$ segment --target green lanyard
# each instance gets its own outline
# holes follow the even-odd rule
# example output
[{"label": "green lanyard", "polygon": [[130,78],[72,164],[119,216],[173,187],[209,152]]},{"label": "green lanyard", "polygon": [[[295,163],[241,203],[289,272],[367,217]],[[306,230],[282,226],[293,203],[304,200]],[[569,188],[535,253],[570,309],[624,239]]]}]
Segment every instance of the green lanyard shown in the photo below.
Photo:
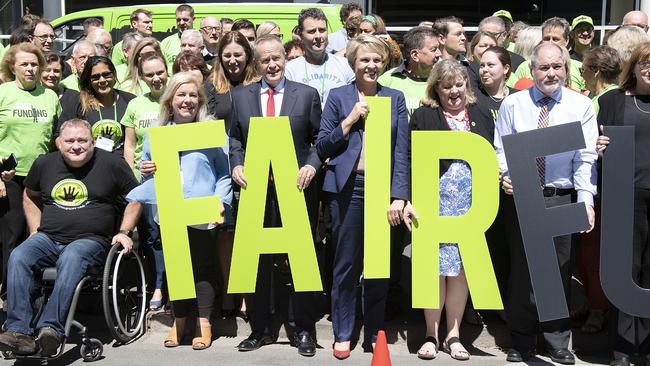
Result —
[{"label": "green lanyard", "polygon": [[[114,108],[114,121],[116,121],[116,123],[118,118],[117,115],[117,100],[116,100],[113,106]],[[101,106],[98,111],[100,121],[104,119],[103,118],[101,111]]]},{"label": "green lanyard", "polygon": [[[321,103],[323,103],[325,90],[324,89],[325,79],[327,76],[327,62],[328,58],[327,55],[324,63],[323,66],[323,72],[321,76],[321,89],[319,94],[320,94]],[[309,80],[309,75],[307,67],[307,60],[305,59],[304,67],[305,71],[305,83],[308,84]]]}]

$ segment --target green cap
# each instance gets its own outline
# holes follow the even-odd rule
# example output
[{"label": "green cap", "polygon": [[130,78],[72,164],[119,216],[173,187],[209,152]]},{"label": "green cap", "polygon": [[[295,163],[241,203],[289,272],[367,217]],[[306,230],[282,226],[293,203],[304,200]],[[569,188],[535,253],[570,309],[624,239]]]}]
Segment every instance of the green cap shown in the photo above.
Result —
[{"label": "green cap", "polygon": [[574,30],[578,25],[582,23],[586,23],[592,26],[593,28],[594,24],[593,21],[591,17],[586,15],[580,15],[573,19],[571,26],[571,30]]},{"label": "green cap", "polygon": [[514,21],[510,12],[506,10],[498,10],[492,15],[499,17],[504,18],[504,20],[507,20],[512,23]]}]

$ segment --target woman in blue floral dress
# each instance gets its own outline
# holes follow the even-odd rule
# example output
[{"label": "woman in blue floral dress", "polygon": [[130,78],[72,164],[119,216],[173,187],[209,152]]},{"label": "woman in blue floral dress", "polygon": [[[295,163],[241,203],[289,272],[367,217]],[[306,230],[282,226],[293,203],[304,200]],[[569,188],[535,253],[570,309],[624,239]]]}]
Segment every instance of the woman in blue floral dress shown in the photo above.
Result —
[{"label": "woman in blue floral dress", "polygon": [[[455,60],[443,60],[434,66],[428,80],[424,105],[415,111],[410,121],[412,130],[436,130],[457,131],[461,133],[477,133],[492,143],[494,132],[494,122],[488,109],[477,105],[470,83],[466,68]],[[454,243],[440,243],[440,295],[441,309],[424,309],[427,328],[425,341],[418,352],[418,357],[425,359],[435,358],[438,350],[438,331],[442,310],[445,309],[447,321],[447,335],[443,343],[445,350],[450,353],[451,357],[458,360],[468,360],[470,355],[460,342],[459,329],[468,295],[468,287],[458,246]],[[470,166],[462,160],[442,160],[441,164],[440,191],[440,216],[462,216],[471,208],[472,197],[472,178]]]}]

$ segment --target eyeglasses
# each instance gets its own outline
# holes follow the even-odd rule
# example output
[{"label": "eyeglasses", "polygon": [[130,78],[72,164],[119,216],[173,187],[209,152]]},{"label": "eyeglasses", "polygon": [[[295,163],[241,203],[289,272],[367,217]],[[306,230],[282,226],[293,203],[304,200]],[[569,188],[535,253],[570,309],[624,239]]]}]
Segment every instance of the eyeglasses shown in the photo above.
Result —
[{"label": "eyeglasses", "polygon": [[646,71],[650,71],[650,61],[640,61],[636,63],[639,66],[640,70],[646,72]]},{"label": "eyeglasses", "polygon": [[99,74],[92,74],[89,78],[93,81],[98,81],[102,79],[100,78],[108,79],[112,79],[113,77],[113,73],[109,71]]},{"label": "eyeglasses", "polygon": [[48,40],[52,41],[55,39],[55,35],[53,34],[46,34],[44,35],[34,35],[34,37],[38,39],[42,42],[44,42]]},{"label": "eyeglasses", "polygon": [[98,47],[100,47],[108,54],[112,50],[113,46],[112,44],[107,45],[102,43],[96,43],[94,44]]},{"label": "eyeglasses", "polygon": [[500,38],[502,36],[507,32],[505,31],[496,33],[492,32],[483,32],[495,38],[496,39]]},{"label": "eyeglasses", "polygon": [[200,28],[201,30],[207,33],[212,33],[213,31],[220,32],[221,32],[221,27],[205,26]]}]

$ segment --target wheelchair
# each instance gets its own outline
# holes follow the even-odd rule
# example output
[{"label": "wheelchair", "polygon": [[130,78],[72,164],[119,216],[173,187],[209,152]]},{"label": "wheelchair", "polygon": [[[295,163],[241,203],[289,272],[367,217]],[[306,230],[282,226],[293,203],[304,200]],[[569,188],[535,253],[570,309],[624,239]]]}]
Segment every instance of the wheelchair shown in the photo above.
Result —
[{"label": "wheelchair", "polygon": [[[147,277],[146,266],[141,249],[134,246],[134,250],[129,255],[125,255],[120,244],[111,247],[108,253],[104,267],[91,267],[77,285],[72,300],[69,312],[65,324],[65,336],[57,353],[51,356],[45,356],[38,353],[31,355],[16,355],[11,352],[3,352],[4,359],[21,359],[46,361],[58,358],[64,353],[65,345],[74,326],[81,338],[80,355],[84,361],[89,362],[100,360],[103,352],[103,343],[98,339],[88,337],[88,328],[75,319],[75,315],[80,296],[88,294],[101,294],[103,309],[103,314],[111,336],[120,344],[126,344],[132,341],[144,333],[145,316],[148,309],[147,305]],[[56,267],[50,267],[43,270],[41,275],[36,278],[36,301],[32,302],[35,309],[31,326],[35,326],[53,289],[56,276]]]}]

